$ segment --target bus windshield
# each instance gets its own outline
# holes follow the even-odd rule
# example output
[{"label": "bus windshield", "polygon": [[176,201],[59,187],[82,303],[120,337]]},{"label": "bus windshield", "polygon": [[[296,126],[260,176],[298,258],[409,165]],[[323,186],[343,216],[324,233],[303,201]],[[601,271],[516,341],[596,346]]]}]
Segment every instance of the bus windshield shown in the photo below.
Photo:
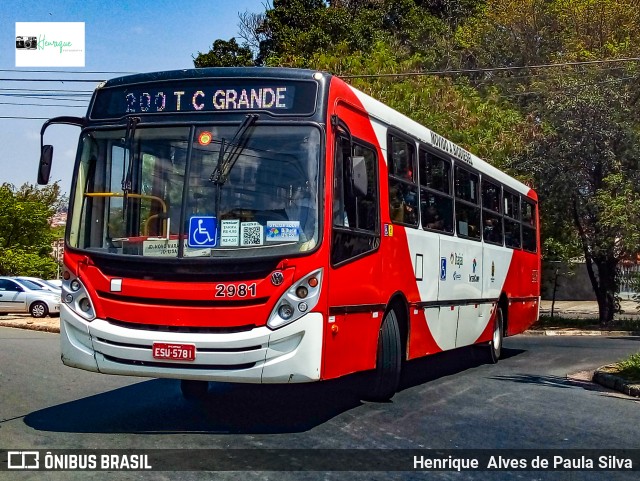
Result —
[{"label": "bus windshield", "polygon": [[75,248],[115,254],[158,257],[228,257],[289,254],[313,249],[318,241],[318,199],[320,131],[314,126],[251,125],[238,136],[238,125],[211,125],[206,126],[158,127],[134,126],[133,131],[123,129],[87,130],[82,134],[68,243]]}]

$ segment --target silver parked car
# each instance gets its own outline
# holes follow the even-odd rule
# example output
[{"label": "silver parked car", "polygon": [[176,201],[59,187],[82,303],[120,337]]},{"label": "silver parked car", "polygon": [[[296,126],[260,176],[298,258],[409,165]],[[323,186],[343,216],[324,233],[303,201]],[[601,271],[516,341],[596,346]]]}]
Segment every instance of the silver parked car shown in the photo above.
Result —
[{"label": "silver parked car", "polygon": [[40,318],[50,315],[54,316],[60,314],[60,294],[45,290],[37,284],[26,279],[21,280],[9,277],[0,277],[0,313],[13,313],[22,312],[29,313],[35,318]]},{"label": "silver parked car", "polygon": [[18,276],[13,279],[20,281],[30,281],[36,284],[42,288],[48,291],[53,292],[59,295],[61,294],[61,285],[57,286],[46,280],[40,278],[23,276]]}]

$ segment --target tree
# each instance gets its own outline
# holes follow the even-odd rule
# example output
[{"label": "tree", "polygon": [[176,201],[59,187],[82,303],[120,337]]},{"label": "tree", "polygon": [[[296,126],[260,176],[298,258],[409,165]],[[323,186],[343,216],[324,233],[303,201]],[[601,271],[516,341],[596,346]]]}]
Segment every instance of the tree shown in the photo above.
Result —
[{"label": "tree", "polygon": [[254,66],[253,55],[250,48],[244,45],[240,47],[234,37],[228,41],[219,39],[214,42],[210,51],[206,53],[198,52],[198,56],[194,58],[194,64],[196,68],[211,67],[221,67]]},{"label": "tree", "polygon": [[58,182],[43,188],[38,188],[25,183],[18,191],[12,185],[5,183],[0,186],[0,248],[0,275],[29,275],[39,277],[54,277],[57,271],[57,263],[51,256],[51,244],[54,238],[49,222],[50,218],[63,201]]},{"label": "tree", "polygon": [[616,296],[620,280],[618,266],[624,258],[640,251],[640,169],[640,136],[633,121],[631,95],[617,77],[604,79],[600,74],[571,79],[564,77],[564,89],[550,92],[543,101],[539,115],[549,127],[548,133],[532,143],[516,163],[519,169],[533,173],[543,209],[550,215],[544,219],[554,233],[569,228],[565,238],[578,238],[591,283],[598,303],[600,324],[606,325],[611,322],[616,308]]}]

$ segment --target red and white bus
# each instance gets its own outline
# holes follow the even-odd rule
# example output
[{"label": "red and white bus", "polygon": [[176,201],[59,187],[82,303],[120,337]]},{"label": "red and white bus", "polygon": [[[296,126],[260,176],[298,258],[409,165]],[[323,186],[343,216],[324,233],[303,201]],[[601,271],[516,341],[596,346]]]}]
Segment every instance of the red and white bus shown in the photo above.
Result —
[{"label": "red and white bus", "polygon": [[[60,117],[47,121],[41,131],[57,122],[82,127],[72,185],[65,244],[61,328],[62,361],[69,366],[102,373],[179,379],[186,398],[205,393],[208,381],[259,383],[295,383],[334,379],[357,371],[373,370],[367,397],[386,400],[396,393],[403,361],[474,344],[484,344],[491,362],[499,359],[503,336],[520,333],[538,319],[541,263],[536,192],[460,147],[329,74],[305,70],[266,68],[214,68],[140,74],[112,79],[97,87],[85,118]],[[48,181],[53,148],[43,144],[38,182]]]}]

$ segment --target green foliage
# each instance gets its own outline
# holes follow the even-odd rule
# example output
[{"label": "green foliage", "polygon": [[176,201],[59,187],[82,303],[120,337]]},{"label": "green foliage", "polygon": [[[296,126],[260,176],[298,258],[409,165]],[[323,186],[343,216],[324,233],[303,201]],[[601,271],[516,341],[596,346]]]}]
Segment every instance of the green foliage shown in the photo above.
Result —
[{"label": "green foliage", "polygon": [[616,367],[618,371],[617,374],[629,381],[636,382],[640,382],[640,352],[632,355],[628,358],[624,360],[617,363]]},{"label": "green foliage", "polygon": [[51,256],[42,256],[37,253],[31,252],[25,249],[16,248],[14,249],[0,249],[0,272],[4,275],[15,276],[19,275],[36,277],[48,279],[57,277],[58,267],[57,263]]},{"label": "green foliage", "polygon": [[0,186],[0,241],[0,275],[19,275],[50,276],[55,275],[57,268],[57,263],[51,256],[51,243],[55,237],[49,225],[49,219],[63,201],[58,183],[42,188],[38,188],[25,183],[18,191],[11,185],[6,183]]},{"label": "green foliage", "polygon": [[[264,13],[240,15],[245,31],[243,37],[254,48],[256,65],[300,67],[325,70],[344,77],[356,87],[459,144],[535,188],[539,192],[544,259],[562,261],[584,257],[601,307],[600,322],[611,322],[614,309],[618,262],[640,250],[640,221],[639,134],[640,70],[635,62],[620,62],[584,67],[531,68],[476,71],[488,67],[515,67],[621,57],[640,57],[640,9],[636,0],[332,0],[274,0]],[[463,68],[476,69],[467,75],[388,76],[428,70],[449,71]]]},{"label": "green foliage", "polygon": [[[619,279],[617,265],[625,256],[640,251],[640,235],[637,227],[640,222],[640,176],[638,168],[640,137],[633,122],[629,92],[619,88],[616,82],[607,83],[598,73],[577,78],[564,77],[566,89],[562,92],[551,91],[541,100],[539,115],[550,128],[548,132],[529,145],[514,163],[521,170],[533,173],[542,206],[554,207],[545,209],[545,234],[551,233],[551,239],[569,244],[574,239],[578,239],[601,311],[601,323],[612,322]],[[595,83],[585,85],[585,79],[590,79]]]},{"label": "green foliage", "polygon": [[214,41],[212,48],[209,52],[205,53],[198,52],[198,56],[194,58],[194,64],[196,68],[211,67],[251,66],[254,62],[253,55],[250,49],[246,46],[239,46],[235,38],[231,38],[228,42],[220,39]]}]

